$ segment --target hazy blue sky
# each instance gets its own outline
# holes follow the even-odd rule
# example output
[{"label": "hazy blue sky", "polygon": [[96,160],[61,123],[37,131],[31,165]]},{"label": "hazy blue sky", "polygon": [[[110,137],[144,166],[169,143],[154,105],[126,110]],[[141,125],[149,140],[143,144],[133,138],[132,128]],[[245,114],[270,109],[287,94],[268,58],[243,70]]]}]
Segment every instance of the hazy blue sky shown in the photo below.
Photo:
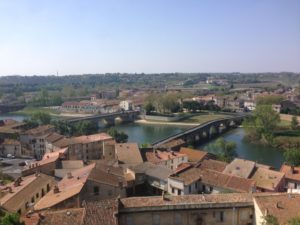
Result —
[{"label": "hazy blue sky", "polygon": [[71,74],[115,72],[226,72],[238,71],[242,72],[289,71],[300,72],[300,0],[117,0],[0,0],[0,75],[20,74],[24,75],[41,74]]}]

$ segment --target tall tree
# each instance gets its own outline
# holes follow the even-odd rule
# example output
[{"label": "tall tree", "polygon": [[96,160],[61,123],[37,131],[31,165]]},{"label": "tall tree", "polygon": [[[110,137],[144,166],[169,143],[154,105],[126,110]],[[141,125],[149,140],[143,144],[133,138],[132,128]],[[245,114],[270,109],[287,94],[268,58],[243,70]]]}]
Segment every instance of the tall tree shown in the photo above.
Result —
[{"label": "tall tree", "polygon": [[280,121],[280,117],[278,113],[273,110],[271,105],[258,105],[254,111],[252,117],[244,122],[243,124],[246,130],[246,132],[248,136],[253,138],[253,137],[257,138],[257,139],[270,144],[272,143],[275,129]]},{"label": "tall tree", "polygon": [[118,131],[114,128],[110,128],[107,132],[108,134],[114,138],[117,143],[126,143],[128,140],[128,135],[125,133],[121,131],[120,132]]}]

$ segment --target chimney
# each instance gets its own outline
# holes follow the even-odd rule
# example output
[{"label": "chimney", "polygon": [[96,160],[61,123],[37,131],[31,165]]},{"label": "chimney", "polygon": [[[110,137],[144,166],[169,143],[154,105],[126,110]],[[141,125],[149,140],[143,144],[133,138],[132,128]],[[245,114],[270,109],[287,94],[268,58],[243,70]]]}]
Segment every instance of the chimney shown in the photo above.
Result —
[{"label": "chimney", "polygon": [[73,178],[72,173],[70,172],[67,173],[67,178],[69,179]]},{"label": "chimney", "polygon": [[294,174],[294,166],[291,166],[291,174]]},{"label": "chimney", "polygon": [[58,186],[56,185],[55,184],[53,191],[54,194],[61,192],[60,191]]}]

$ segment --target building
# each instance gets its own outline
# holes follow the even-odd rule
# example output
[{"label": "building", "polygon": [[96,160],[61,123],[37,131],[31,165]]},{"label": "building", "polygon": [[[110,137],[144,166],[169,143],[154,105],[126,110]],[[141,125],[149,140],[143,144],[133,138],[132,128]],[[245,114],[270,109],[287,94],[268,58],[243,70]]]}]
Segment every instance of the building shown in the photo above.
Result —
[{"label": "building", "polygon": [[203,169],[207,169],[220,172],[223,172],[228,164],[226,162],[210,159],[206,159],[204,160],[195,166],[198,168]]},{"label": "building", "polygon": [[0,120],[0,135],[4,138],[13,139],[19,136],[20,133],[25,129],[26,125],[24,122],[20,122],[15,120],[10,119],[6,119],[4,120]]},{"label": "building", "polygon": [[86,194],[85,189],[85,185],[90,174],[92,170],[95,166],[94,163],[79,169],[73,171],[69,173],[60,181],[54,186],[53,190],[49,192],[34,205],[34,210],[39,211],[51,208],[54,209],[77,208],[80,207],[83,200],[83,196]]},{"label": "building", "polygon": [[264,217],[269,216],[273,216],[277,218],[278,224],[283,225],[287,224],[288,221],[294,218],[300,218],[300,194],[295,194],[279,193],[277,194],[267,195],[263,195],[255,196],[254,198],[255,220],[255,224],[263,224],[264,220]]},{"label": "building", "polygon": [[279,192],[284,190],[284,173],[276,171],[261,167],[258,167],[251,178],[252,179],[256,182],[257,189],[258,191],[267,192]]},{"label": "building", "polygon": [[30,210],[32,210],[32,207],[45,195],[51,190],[55,182],[54,178],[50,176],[41,173],[37,173],[29,176],[21,177],[17,178],[14,182],[4,186],[0,186],[1,190],[0,199],[0,207],[2,211],[8,212],[12,212],[22,214],[24,214]]},{"label": "building", "polygon": [[20,141],[13,139],[4,139],[4,140],[0,145],[0,155],[3,157],[7,157],[7,155],[11,155],[17,157],[21,157],[25,154],[22,151],[22,147]]},{"label": "building", "polygon": [[61,148],[68,147],[68,154],[67,158],[70,160],[82,160],[86,161],[91,160],[96,160],[100,159],[113,157],[115,153],[115,149],[111,145],[111,141],[113,141],[112,137],[105,133],[98,133],[98,134],[79,136],[80,137],[63,138],[52,144],[56,148],[60,147]]},{"label": "building", "polygon": [[223,172],[224,174],[233,175],[244,178],[249,178],[256,166],[256,164],[255,162],[243,159],[236,158],[229,164],[228,164]]},{"label": "building", "polygon": [[127,188],[133,185],[134,178],[125,172],[127,171],[122,168],[117,166],[109,166],[104,163],[106,162],[98,162],[89,175],[87,181],[84,194],[83,192],[83,198],[87,200],[94,200],[109,199],[119,197],[117,196],[123,197],[127,197]]},{"label": "building", "polygon": [[[145,225],[172,224],[193,225],[201,225],[210,224],[219,225],[246,224],[244,225],[253,224],[254,215],[253,202],[251,194],[223,194],[221,195],[198,195],[176,196],[143,197],[136,197],[120,199],[119,201],[115,201],[117,205],[113,207],[106,207],[109,211],[116,208],[115,212],[118,211],[118,225],[127,225],[129,224],[136,225],[142,224]],[[101,210],[105,210],[104,206]]]},{"label": "building", "polygon": [[119,163],[128,165],[129,166],[133,166],[138,164],[143,163],[143,160],[138,146],[137,143],[122,143],[118,144],[115,144],[115,150],[116,156],[119,162]]},{"label": "building", "polygon": [[300,190],[300,167],[295,167],[286,165],[282,165],[280,172],[284,173],[285,177],[285,189]]},{"label": "building", "polygon": [[42,158],[46,151],[46,137],[51,134],[54,130],[54,126],[50,125],[42,125],[44,126],[39,126],[36,128],[31,129],[26,131],[25,132],[20,134],[20,140],[22,144],[25,144],[26,148],[30,149],[31,150],[34,157],[39,160],[42,159]]},{"label": "building", "polygon": [[184,154],[177,152],[171,151],[167,151],[153,150],[155,151],[147,152],[145,154],[147,161],[152,163],[154,164],[166,166],[168,168],[172,170],[176,170],[176,169],[180,164],[188,162],[188,159],[186,154]]},{"label": "building", "polygon": [[249,111],[251,111],[255,110],[256,107],[256,103],[253,101],[244,101],[244,108]]},{"label": "building", "polygon": [[172,195],[186,195],[190,194],[211,193],[237,192],[251,193],[256,191],[255,182],[252,180],[239,177],[231,175],[227,175],[217,171],[201,169],[192,167],[173,174],[168,178],[168,192]]},{"label": "building", "polygon": [[125,110],[126,111],[133,110],[134,108],[133,102],[130,100],[125,100],[121,101],[119,105],[121,109]]},{"label": "building", "polygon": [[45,140],[46,152],[49,153],[47,152],[52,152],[60,148],[58,148],[52,144],[60,140],[65,138],[66,137],[55,132],[54,132],[50,134],[45,138]]},{"label": "building", "polygon": [[25,225],[55,225],[53,224],[62,225],[84,225],[85,212],[85,208],[68,208],[70,209],[66,209],[54,211],[47,211],[40,213],[30,213],[25,216],[21,217],[21,221],[25,223]]},{"label": "building", "polygon": [[36,173],[37,172],[41,172],[48,175],[54,176],[55,174],[55,170],[60,167],[61,167],[61,160],[62,160],[66,159],[67,153],[67,148],[63,148],[65,149],[61,149],[54,152],[47,153],[44,155],[42,160],[38,161],[36,161],[25,166],[24,165],[24,169],[22,171],[22,175],[25,176]]}]

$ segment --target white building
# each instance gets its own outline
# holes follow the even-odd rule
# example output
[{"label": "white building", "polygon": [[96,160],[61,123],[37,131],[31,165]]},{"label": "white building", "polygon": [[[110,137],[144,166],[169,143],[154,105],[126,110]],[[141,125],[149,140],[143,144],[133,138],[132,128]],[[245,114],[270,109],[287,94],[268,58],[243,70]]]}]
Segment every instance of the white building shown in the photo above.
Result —
[{"label": "white building", "polygon": [[120,108],[126,111],[133,110],[133,102],[130,100],[123,100],[125,101],[121,101],[119,107],[120,105]]}]

